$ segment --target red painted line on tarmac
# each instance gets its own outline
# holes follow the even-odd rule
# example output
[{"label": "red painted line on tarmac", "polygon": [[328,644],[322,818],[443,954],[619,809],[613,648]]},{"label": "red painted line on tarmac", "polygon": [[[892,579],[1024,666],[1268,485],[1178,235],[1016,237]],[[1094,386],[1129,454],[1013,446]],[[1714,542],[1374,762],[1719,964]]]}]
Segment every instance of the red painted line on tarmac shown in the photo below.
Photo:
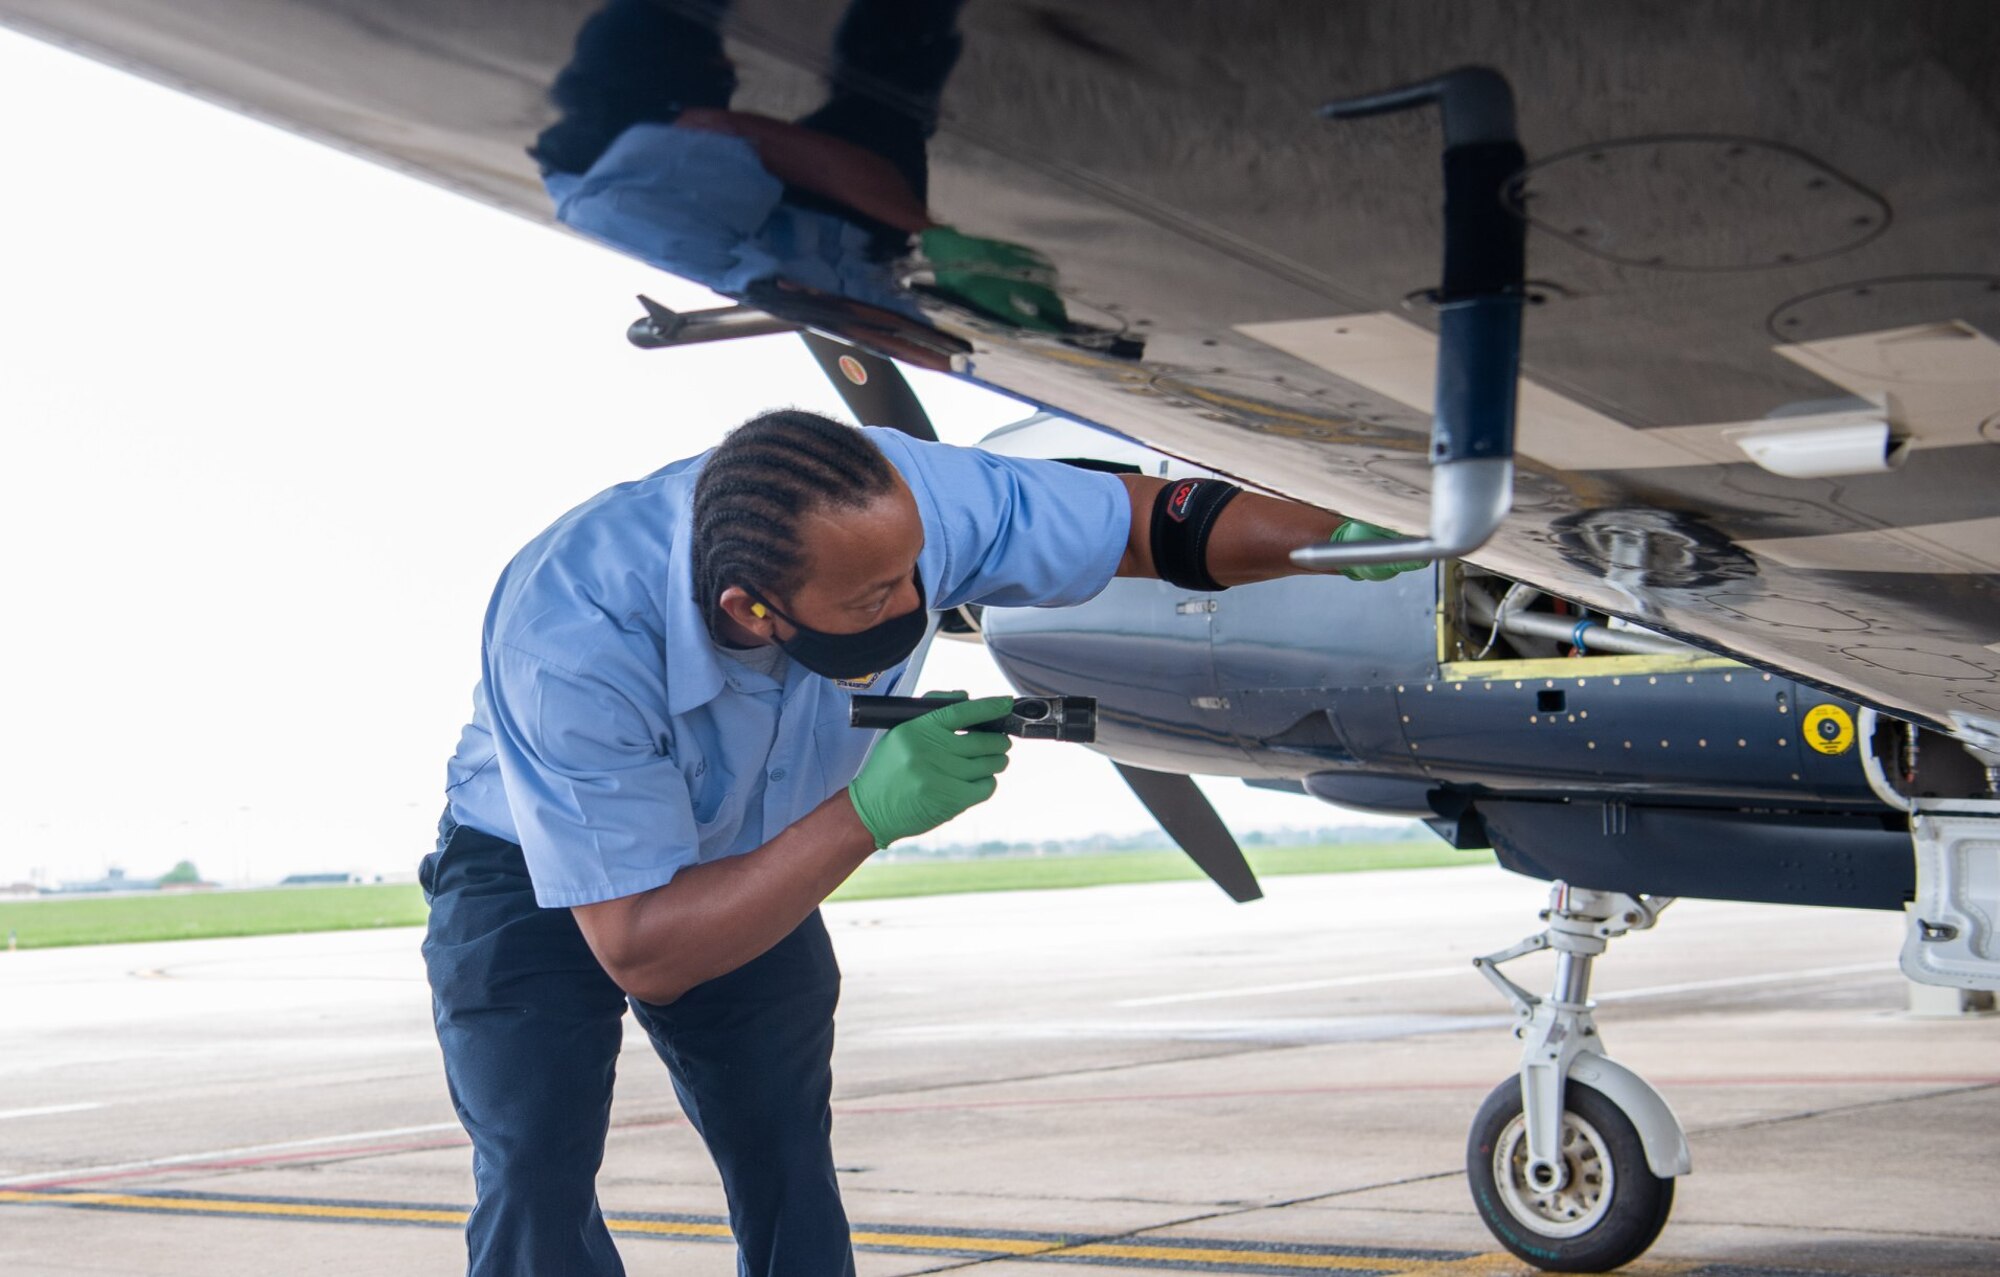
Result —
[{"label": "red painted line on tarmac", "polygon": [[1887,1085],[2000,1086],[2000,1075],[1865,1075],[1816,1076],[1812,1075],[1741,1077],[1691,1077],[1658,1079],[1657,1085],[1697,1087],[1767,1086],[1858,1086]]},{"label": "red painted line on tarmac", "polygon": [[[842,1115],[892,1115],[932,1112],[1143,1103],[1169,1103],[1324,1095],[1488,1090],[1493,1081],[1417,1082],[1386,1084],[1341,1084],[1310,1087],[1000,1099],[901,1104],[835,1104],[835,1112]],[[12,1186],[27,1191],[158,1176],[328,1161],[465,1147],[470,1143],[464,1135],[443,1138],[345,1147],[321,1148],[263,1155],[185,1162],[76,1176],[57,1176]],[[1833,1076],[1677,1077],[1654,1079],[1658,1086],[1697,1088],[1855,1086],[1937,1086],[1960,1087],[2000,1086],[2000,1075],[1928,1075],[1866,1074]],[[685,1124],[679,1114],[615,1124],[614,1133]]]},{"label": "red painted line on tarmac", "polygon": [[[888,1114],[1023,1107],[1153,1103],[1291,1097],[1316,1095],[1489,1090],[1496,1080],[1456,1082],[1417,1082],[1378,1084],[1340,1084],[1309,1087],[1190,1092],[1149,1093],[954,1101],[895,1105],[835,1104],[837,1114]],[[1831,1076],[1687,1077],[1653,1079],[1656,1085],[1696,1087],[1773,1086],[1930,1085],[1952,1086],[2000,1085],[2000,1075],[1843,1075]]]},{"label": "red painted line on tarmac", "polygon": [[[222,1158],[129,1168],[118,1171],[66,1177],[60,1176],[12,1185],[25,1191],[194,1172],[246,1169],[279,1164],[335,1161],[358,1156],[389,1155],[469,1146],[470,1140],[462,1134],[442,1138],[356,1146],[334,1146],[247,1157]],[[622,1131],[685,1124],[685,1116],[669,1115],[618,1124],[615,1129]]]},{"label": "red painted line on tarmac", "polygon": [[1491,1082],[1464,1082],[1413,1083],[1386,1085],[1340,1085],[1219,1091],[1152,1093],[953,1101],[894,1105],[834,1104],[835,1114],[888,1114],[1024,1107],[1176,1102],[1353,1093],[1490,1089]]},{"label": "red painted line on tarmac", "polygon": [[287,1163],[340,1160],[348,1157],[433,1150],[463,1146],[470,1143],[463,1135],[455,1138],[360,1146],[324,1148],[258,1156],[184,1162],[86,1175],[50,1178],[11,1186],[25,1191],[195,1172],[240,1169]]}]

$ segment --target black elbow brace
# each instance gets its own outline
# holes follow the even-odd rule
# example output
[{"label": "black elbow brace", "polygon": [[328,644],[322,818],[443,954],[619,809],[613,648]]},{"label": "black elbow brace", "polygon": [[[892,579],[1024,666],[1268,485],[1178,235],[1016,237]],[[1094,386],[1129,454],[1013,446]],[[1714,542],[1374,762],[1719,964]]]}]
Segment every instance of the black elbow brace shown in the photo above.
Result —
[{"label": "black elbow brace", "polygon": [[1170,482],[1160,490],[1153,505],[1150,529],[1150,547],[1155,569],[1160,579],[1182,588],[1203,591],[1217,591],[1226,588],[1207,571],[1207,547],[1215,522],[1226,505],[1242,491],[1235,484],[1213,479],[1184,479]]}]

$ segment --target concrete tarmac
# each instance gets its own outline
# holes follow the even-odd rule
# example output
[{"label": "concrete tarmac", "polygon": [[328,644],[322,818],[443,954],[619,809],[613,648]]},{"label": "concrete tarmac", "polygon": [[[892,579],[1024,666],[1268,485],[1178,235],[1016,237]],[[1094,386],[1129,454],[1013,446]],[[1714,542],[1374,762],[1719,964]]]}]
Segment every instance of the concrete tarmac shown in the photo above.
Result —
[{"label": "concrete tarmac", "polygon": [[[987,1277],[1027,1277],[1061,1263],[1137,1271],[1499,1274],[1530,1271],[1500,1251],[1472,1212],[1463,1171],[1465,1130],[1479,1102],[1517,1062],[1508,1009],[1469,963],[1534,931],[1546,886],[1486,867],[1270,880],[1267,900],[1237,908],[1204,883],[850,903],[826,911],[847,973],[836,1064],[836,1151],[867,1277],[977,1269]],[[471,1201],[469,1154],[446,1097],[414,930],[0,953],[0,1270],[10,1274],[349,1274],[454,1272],[464,1263],[457,1227]],[[1598,967],[1599,1020],[1612,1053],[1657,1084],[1688,1126],[1696,1172],[1679,1183],[1673,1223],[1635,1272],[1989,1274],[2000,1272],[2000,1018],[1913,1019],[1895,962],[1900,916],[1682,901],[1655,930],[1618,941]],[[642,1033],[630,1028],[600,1192],[631,1274],[733,1274],[719,1184]],[[1548,978],[1545,956],[1510,967],[1531,989]]]}]

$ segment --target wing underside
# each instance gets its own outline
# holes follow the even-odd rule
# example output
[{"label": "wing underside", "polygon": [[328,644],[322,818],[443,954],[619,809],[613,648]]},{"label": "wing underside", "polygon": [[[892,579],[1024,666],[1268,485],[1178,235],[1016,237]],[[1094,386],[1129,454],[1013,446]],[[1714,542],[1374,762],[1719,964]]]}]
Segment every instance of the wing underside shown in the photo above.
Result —
[{"label": "wing underside", "polygon": [[[1665,632],[1689,637],[1971,738],[2000,733],[2000,244],[2000,81],[1986,72],[2000,17],[1990,6],[1915,3],[1883,11],[1812,3],[1678,6],[1203,3],[1146,6],[965,5],[962,41],[923,160],[932,216],[988,241],[1031,247],[1048,266],[1030,323],[916,271],[909,311],[966,346],[959,372],[1264,487],[1410,532],[1423,525],[1437,322],[1416,298],[1437,276],[1437,136],[1422,118],[1324,122],[1318,103],[1469,63],[1493,65],[1513,82],[1530,163],[1510,189],[1529,225],[1535,299],[1527,324],[1515,512],[1474,562]],[[0,0],[6,23],[537,219],[552,220],[527,144],[554,117],[547,94],[594,5],[520,0],[472,11],[446,0]],[[724,31],[738,81],[731,107],[791,120],[821,102],[842,17],[870,4],[760,0],[731,7]],[[1881,464],[1816,478],[1777,473],[1745,441],[1865,420],[1885,427]],[[863,78],[853,91],[894,112],[898,94]]]}]

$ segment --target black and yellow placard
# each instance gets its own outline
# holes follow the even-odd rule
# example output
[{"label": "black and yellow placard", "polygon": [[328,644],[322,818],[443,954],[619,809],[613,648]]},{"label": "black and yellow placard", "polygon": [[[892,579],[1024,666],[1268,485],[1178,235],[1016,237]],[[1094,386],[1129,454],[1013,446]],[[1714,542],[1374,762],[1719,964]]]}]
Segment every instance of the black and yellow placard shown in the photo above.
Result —
[{"label": "black and yellow placard", "polygon": [[1844,708],[1834,704],[1821,704],[1808,711],[1803,720],[1805,741],[1817,752],[1828,755],[1839,755],[1849,750],[1854,743],[1855,727],[1852,717]]}]

